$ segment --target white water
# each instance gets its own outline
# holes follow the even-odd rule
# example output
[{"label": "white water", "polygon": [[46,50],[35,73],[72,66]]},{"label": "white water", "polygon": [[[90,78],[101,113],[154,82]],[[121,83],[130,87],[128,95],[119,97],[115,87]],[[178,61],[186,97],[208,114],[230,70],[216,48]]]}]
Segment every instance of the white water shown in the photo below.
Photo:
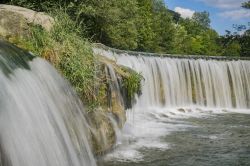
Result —
[{"label": "white water", "polygon": [[117,54],[111,51],[104,51],[100,49],[95,49],[96,54],[104,55],[117,61],[117,63],[131,68],[142,74],[145,80],[143,82],[142,96],[140,96],[137,102],[137,108],[154,106],[167,107],[178,107],[196,105],[203,107],[203,106],[215,108],[230,108],[245,109],[250,107],[250,61],[242,61],[244,60],[232,61],[204,60],[202,59],[197,60],[186,59],[151,57],[139,56],[131,56],[127,54]]},{"label": "white water", "polygon": [[[28,63],[30,70],[17,68],[7,75],[2,72],[0,67],[0,156],[0,165],[3,166],[96,166],[95,161],[90,148],[87,138],[87,126],[84,114],[84,109],[80,101],[73,91],[71,87],[56,71],[49,63],[39,58],[36,58]],[[18,53],[13,50],[9,50],[11,54]],[[6,53],[2,49],[0,53]]]},{"label": "white water", "polygon": [[154,149],[163,150],[172,147],[161,138],[174,131],[185,130],[190,127],[194,127],[196,125],[184,123],[183,119],[191,117],[214,116],[210,113],[240,112],[243,113],[250,113],[250,61],[221,61],[215,60],[166,58],[156,57],[132,56],[125,53],[118,53],[97,48],[93,50],[97,55],[102,55],[114,60],[119,64],[129,67],[142,74],[145,80],[142,83],[142,95],[137,100],[131,111],[127,111],[128,120],[123,130],[123,137],[122,144],[118,146],[116,150],[106,156],[106,160],[125,161],[132,161],[136,162],[142,160],[146,160],[141,152],[144,149]]}]

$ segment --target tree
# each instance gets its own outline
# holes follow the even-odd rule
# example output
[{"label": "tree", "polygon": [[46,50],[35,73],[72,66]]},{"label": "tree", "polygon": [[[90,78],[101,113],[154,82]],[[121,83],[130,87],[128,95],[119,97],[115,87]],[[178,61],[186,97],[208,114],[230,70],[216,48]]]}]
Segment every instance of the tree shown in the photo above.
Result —
[{"label": "tree", "polygon": [[204,55],[220,55],[221,53],[221,46],[220,48],[218,40],[219,36],[218,34],[215,30],[209,29],[208,29],[200,35],[202,38],[202,46],[203,44],[202,53]]},{"label": "tree", "polygon": [[193,16],[192,15],[192,19],[202,26],[208,28],[210,27],[210,23],[211,23],[209,16],[209,13],[206,11],[202,11],[204,12],[195,12]]},{"label": "tree", "polygon": [[248,2],[244,2],[242,5],[243,8],[250,9],[250,1],[246,1]]},{"label": "tree", "polygon": [[241,37],[239,43],[240,41],[241,49],[241,56],[250,57],[250,30],[246,30],[248,31],[245,31],[243,35]]},{"label": "tree", "polygon": [[79,20],[83,22],[87,27],[88,36],[89,36],[96,42],[100,42],[109,46],[118,48],[123,49],[129,49],[133,50],[133,49],[137,48],[137,30],[136,26],[137,22],[137,2],[133,0],[125,0],[121,1],[113,0],[103,0],[99,1],[95,0],[86,0],[81,2],[81,4],[77,6],[76,10],[78,13]]},{"label": "tree", "polygon": [[235,40],[230,43],[229,44],[225,49],[223,55],[226,56],[240,56],[241,47],[240,43],[236,40]]},{"label": "tree", "polygon": [[[117,17],[116,19],[111,22],[107,22],[103,27],[106,35],[107,35],[105,40],[103,37],[102,41],[107,41],[108,39],[108,42],[103,44],[111,45],[110,46],[122,49],[126,49],[133,50],[137,48],[138,47],[137,43],[138,37],[137,26],[136,28],[137,20],[138,9],[137,6],[137,2],[133,0],[129,0],[117,1],[115,0],[116,4],[116,6],[112,10],[116,11],[115,15],[111,15],[111,17]],[[115,4],[114,2],[113,5]]]},{"label": "tree", "polygon": [[190,42],[191,38],[184,26],[180,25],[178,25],[174,28],[176,28],[175,32],[174,41],[174,48],[172,52],[172,53],[177,54],[187,54],[189,52],[190,48]]},{"label": "tree", "polygon": [[[37,11],[41,11],[53,13],[54,9],[60,9],[67,13],[77,26],[81,26],[79,32],[79,36],[89,39],[94,42],[100,42],[108,46],[109,46],[121,49],[142,51],[151,52],[189,54],[204,54],[211,55],[220,54],[220,45],[218,45],[218,34],[210,28],[210,24],[209,13],[205,11],[201,12],[196,12],[191,19],[184,19],[180,17],[180,15],[167,9],[166,5],[163,0],[3,0],[4,3],[18,5],[33,9]],[[237,41],[243,45],[248,40],[244,38],[243,42]],[[245,54],[246,51],[241,51]]]},{"label": "tree", "polygon": [[165,6],[164,2],[161,0],[154,0],[154,6],[153,4],[154,9],[153,12],[153,16],[154,24],[152,25],[154,34],[155,34],[153,41],[154,45],[153,51],[155,52],[168,53],[172,52],[172,51],[174,47],[174,40],[175,26],[174,24],[172,15],[169,12]]},{"label": "tree", "polygon": [[192,19],[186,18],[188,19],[180,19],[179,24],[185,27],[186,30],[188,34],[189,35],[193,37],[194,37],[201,34],[202,33],[208,29],[205,27],[204,27],[197,22]]},{"label": "tree", "polygon": [[153,39],[154,39],[156,34],[155,33],[153,30],[153,26],[154,22],[153,17],[153,1],[151,0],[138,0],[138,19],[137,23],[138,37],[138,46],[137,50],[142,51],[152,51],[154,46],[154,42]]}]

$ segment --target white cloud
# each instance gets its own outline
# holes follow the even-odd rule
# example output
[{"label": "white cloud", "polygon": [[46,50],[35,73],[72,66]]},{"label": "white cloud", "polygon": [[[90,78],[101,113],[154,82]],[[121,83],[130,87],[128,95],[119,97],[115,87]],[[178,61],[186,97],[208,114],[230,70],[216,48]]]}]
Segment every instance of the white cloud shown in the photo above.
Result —
[{"label": "white cloud", "polygon": [[237,20],[246,18],[250,18],[250,11],[245,9],[238,9],[240,10],[236,10],[226,11],[218,14],[220,15],[220,16],[225,18],[229,18],[233,20]]},{"label": "white cloud", "polygon": [[246,0],[199,0],[197,1],[201,1],[205,3],[210,6],[224,9],[229,9],[240,8],[243,2],[246,2]]},{"label": "white cloud", "polygon": [[174,11],[180,14],[182,16],[180,17],[187,18],[191,18],[195,12],[196,11],[194,11],[190,9],[183,8],[179,7],[175,7]]}]

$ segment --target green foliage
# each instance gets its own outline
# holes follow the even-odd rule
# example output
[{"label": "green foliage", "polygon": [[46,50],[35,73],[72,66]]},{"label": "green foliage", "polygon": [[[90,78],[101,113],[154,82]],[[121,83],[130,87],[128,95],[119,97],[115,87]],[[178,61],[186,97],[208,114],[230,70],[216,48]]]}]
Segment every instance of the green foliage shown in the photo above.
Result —
[{"label": "green foliage", "polygon": [[141,92],[141,82],[143,78],[141,74],[134,72],[130,72],[129,76],[125,77],[124,76],[123,84],[123,88],[126,89],[126,94],[128,101],[132,101],[134,99],[134,95],[136,94],[140,94]]},{"label": "green foliage", "polygon": [[224,53],[222,54],[225,56],[240,56],[240,53],[241,47],[238,41],[231,41],[233,42],[229,43],[225,49]]},{"label": "green foliage", "polygon": [[195,16],[191,19],[181,19],[177,28],[176,39],[177,51],[174,52],[177,53],[187,54],[202,55],[221,55],[221,46],[218,41],[219,40],[219,36],[216,31],[210,28],[203,25],[195,20],[193,19],[197,16]]},{"label": "green foliage", "polygon": [[3,3],[9,3],[9,4],[21,6],[31,9],[38,11],[46,11],[51,8],[56,6],[60,6],[58,5],[62,4],[63,0],[44,0],[46,1],[40,0],[4,0],[5,2]]},{"label": "green foliage", "polygon": [[86,1],[79,1],[80,5],[76,7],[74,11],[78,12],[79,19],[87,25],[88,29],[88,34],[91,38],[97,42],[101,42],[107,45],[114,47],[125,49],[133,49],[137,47],[137,31],[135,23],[136,23],[136,19],[137,5],[136,1],[132,0],[125,0],[121,1],[113,0],[103,0],[101,1],[91,0]]},{"label": "green foliage", "polygon": [[140,0],[142,1],[138,1],[138,20],[137,24],[138,34],[138,46],[137,50],[142,51],[150,51],[152,50],[153,40],[155,38],[155,34],[152,28],[154,22],[152,14],[153,6],[152,1],[150,0]]},{"label": "green foliage", "polygon": [[[73,0],[65,1],[61,0],[57,1],[53,0],[38,1],[32,0],[9,0],[9,3],[24,6],[39,11],[51,11],[57,8],[63,8],[72,20],[77,21],[73,23],[66,23],[70,19],[66,19],[62,29],[55,33],[54,38],[59,41],[64,38],[71,29],[77,29],[73,26],[78,26],[85,30],[83,36],[90,38],[96,42],[100,42],[109,46],[122,49],[145,51],[149,52],[172,53],[186,53],[201,54],[199,47],[201,41],[200,32],[204,29],[199,21],[206,22],[205,16],[210,16],[205,12],[196,14],[195,20],[184,20],[182,25],[186,30],[178,30],[175,24],[179,19],[179,16],[176,20],[177,14],[170,13],[162,0],[117,0],[104,0],[100,1],[94,0],[79,0],[77,1]],[[180,35],[180,31],[187,32],[184,38]],[[187,41],[192,40],[191,48],[185,45],[190,45]],[[78,31],[77,33],[82,36]],[[63,34],[67,30],[67,33]],[[195,50],[193,52],[189,50]]]},{"label": "green foliage", "polygon": [[[83,36],[83,31],[81,26],[80,26],[74,21],[65,13],[61,11],[57,11],[55,17],[56,22],[52,31],[51,32],[51,38],[58,44],[54,46],[60,47],[60,58],[59,56],[60,61],[58,67],[62,72],[64,76],[68,79],[75,88],[79,95],[88,102],[91,103],[94,97],[94,87],[93,82],[95,82],[95,61],[90,44]],[[59,48],[54,48],[57,49]]]},{"label": "green foliage", "polygon": [[190,38],[187,33],[187,31],[184,26],[180,25],[177,25],[176,27],[174,39],[174,45],[173,43],[174,47],[172,53],[177,54],[184,54],[188,52],[188,47],[190,39]]},{"label": "green foliage", "polygon": [[222,47],[223,55],[228,56],[240,56],[249,57],[250,55],[250,30],[246,30],[242,35],[240,35],[237,33],[232,33],[229,31],[228,30],[226,35],[221,37],[220,40],[220,45],[222,45]]},{"label": "green foliage", "polygon": [[250,57],[250,30],[248,30],[241,36],[240,40],[241,50],[241,56]]},{"label": "green foliage", "polygon": [[[108,46],[128,50],[133,50],[150,52],[184,54],[215,55],[224,55],[225,50],[224,46],[225,44],[214,30],[210,28],[210,20],[208,11],[199,12],[195,12],[191,19],[186,19],[180,18],[180,15],[167,9],[166,5],[163,0],[76,0],[38,0],[4,0],[4,3],[7,3],[27,7],[39,11],[51,12],[57,9],[64,10],[68,17],[62,25],[61,28],[57,28],[57,32],[54,31],[53,38],[61,42],[72,30],[79,36],[88,38],[90,40],[96,42],[100,42]],[[240,54],[246,56],[248,53],[248,37],[245,37],[238,41],[241,46]],[[47,38],[37,41],[37,45],[44,45],[49,51],[51,46],[42,43],[53,43],[53,41],[46,42]],[[245,2],[243,6],[248,8],[249,2]]]},{"label": "green foliage", "polygon": [[41,27],[37,26],[33,26],[31,29],[31,34],[29,38],[23,39],[17,39],[13,42],[21,47],[26,49],[46,59],[52,63],[70,82],[74,87],[81,98],[88,104],[93,103],[95,96],[94,90],[95,74],[95,60],[90,43],[82,36],[83,32],[80,26],[68,16],[68,14],[61,10],[54,11],[54,15],[55,21],[53,28],[50,32],[44,31]]},{"label": "green foliage", "polygon": [[246,1],[248,2],[244,2],[242,5],[242,7],[247,8],[245,9],[250,9],[250,1]]},{"label": "green foliage", "polygon": [[202,11],[204,12],[195,12],[192,18],[193,20],[199,24],[204,27],[209,28],[210,26],[211,21],[209,17],[209,13],[206,11]]},{"label": "green foliage", "polygon": [[136,50],[142,51],[153,52],[171,52],[173,49],[174,45],[174,40],[173,36],[175,32],[174,22],[172,16],[172,14],[168,11],[163,2],[164,1],[158,0],[142,0],[138,1],[138,19],[137,23],[138,35],[138,47]]}]

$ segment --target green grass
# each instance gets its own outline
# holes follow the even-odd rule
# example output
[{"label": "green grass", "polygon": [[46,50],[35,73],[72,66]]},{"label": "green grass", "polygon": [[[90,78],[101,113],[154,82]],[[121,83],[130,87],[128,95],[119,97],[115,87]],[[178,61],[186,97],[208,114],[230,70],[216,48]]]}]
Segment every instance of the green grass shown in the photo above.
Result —
[{"label": "green grass", "polygon": [[[104,88],[105,92],[100,93],[107,84],[107,82],[103,82],[102,77],[106,75],[102,70],[97,57],[93,53],[91,44],[85,36],[85,32],[82,25],[71,19],[69,15],[64,10],[60,9],[52,13],[51,14],[55,20],[53,28],[50,32],[46,31],[40,26],[31,25],[30,30],[30,35],[25,37],[10,37],[8,40],[22,48],[30,51],[36,55],[41,57],[47,60],[60,71],[63,76],[70,82],[84,103],[88,107],[88,111],[95,110],[96,107],[103,106],[107,99],[106,95],[108,88]],[[122,85],[126,94],[126,99],[131,103],[134,98],[134,94],[140,92],[140,83],[142,79],[141,75],[131,70],[125,69],[116,65],[116,67],[119,71],[123,71],[127,73],[126,76],[121,75],[123,79],[123,83]],[[98,74],[96,73],[104,74],[102,75]]]},{"label": "green grass", "polygon": [[47,60],[60,71],[65,78],[72,84],[79,95],[83,100],[85,104],[91,105],[95,97],[93,92],[95,79],[95,58],[93,54],[90,42],[83,36],[84,32],[81,28],[83,27],[79,25],[74,21],[62,10],[58,10],[51,14],[55,18],[55,22],[53,28],[50,32],[45,31],[39,26],[31,26],[30,31],[30,36],[22,38],[18,37],[14,37],[7,39],[11,42]]}]

